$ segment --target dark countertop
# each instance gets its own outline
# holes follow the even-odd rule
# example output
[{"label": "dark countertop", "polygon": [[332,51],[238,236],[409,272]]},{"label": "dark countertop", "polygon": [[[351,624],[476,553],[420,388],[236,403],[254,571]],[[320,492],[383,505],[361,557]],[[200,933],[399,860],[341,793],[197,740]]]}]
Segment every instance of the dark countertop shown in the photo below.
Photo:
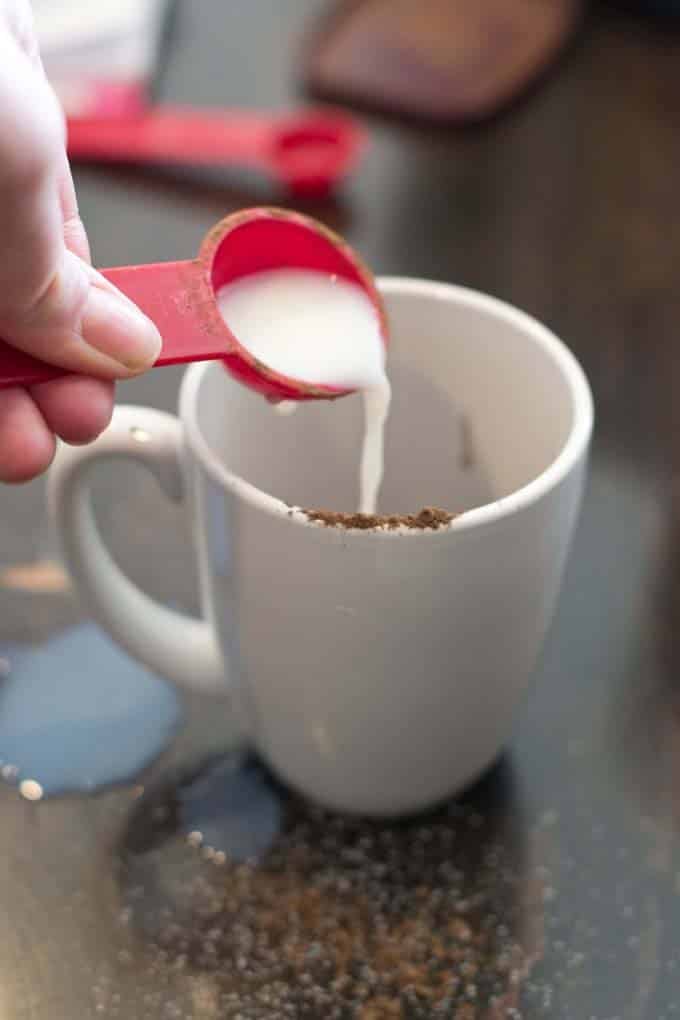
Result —
[{"label": "dark countertop", "polygon": [[[481,784],[434,816],[399,826],[358,824],[312,811],[277,789],[254,765],[211,756],[230,747],[212,703],[186,702],[186,723],[169,751],[134,780],[107,792],[30,802],[9,784],[0,788],[0,1014],[6,1020],[57,1020],[255,1017],[523,1017],[529,1020],[670,1020],[680,1012],[680,866],[676,780],[680,772],[677,615],[680,609],[680,345],[680,203],[677,190],[680,138],[676,108],[680,39],[605,9],[597,13],[560,67],[522,105],[490,126],[465,132],[434,132],[380,122],[373,125],[374,143],[361,176],[348,187],[342,201],[309,210],[346,233],[378,271],[457,281],[506,298],[548,322],[576,352],[592,381],[598,416],[590,482],[560,606],[529,703],[508,752]],[[277,104],[296,92],[292,55],[321,0],[251,1],[246,5],[182,3],[158,92],[165,98],[197,103]],[[80,168],[75,177],[99,265],[190,256],[206,229],[226,212],[271,196],[225,174]],[[20,577],[0,571],[0,653],[42,690],[85,679],[101,703],[118,681],[155,691],[145,731],[149,753],[176,725],[177,705],[160,682],[134,671],[82,619],[68,592],[43,572]],[[116,554],[137,581],[157,596],[191,610],[195,601],[191,553],[176,537],[182,522],[146,481],[117,468],[97,483],[98,495]],[[0,565],[42,562],[52,556],[41,483],[0,493]],[[173,410],[181,372],[170,369],[120,387],[120,399]],[[439,1013],[430,990],[452,972],[463,975]],[[260,867],[224,861],[221,846],[237,858],[275,840]],[[112,774],[130,772],[124,746],[104,740]],[[379,916],[407,959],[391,957],[371,926]],[[333,967],[349,967],[346,985],[332,985]],[[87,754],[74,735],[62,753]],[[390,974],[390,990],[376,984],[375,970]],[[129,731],[124,698],[116,724]],[[165,697],[162,729],[154,697]],[[89,687],[79,692],[86,720]]]}]

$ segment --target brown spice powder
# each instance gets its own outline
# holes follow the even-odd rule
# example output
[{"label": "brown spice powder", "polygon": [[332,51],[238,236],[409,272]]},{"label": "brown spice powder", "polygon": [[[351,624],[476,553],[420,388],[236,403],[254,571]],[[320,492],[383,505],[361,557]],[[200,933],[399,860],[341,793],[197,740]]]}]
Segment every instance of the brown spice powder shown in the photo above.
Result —
[{"label": "brown spice powder", "polygon": [[394,530],[401,527],[417,530],[437,530],[447,525],[454,519],[456,515],[440,508],[432,507],[425,507],[417,514],[389,515],[378,515],[319,510],[315,511],[309,510],[304,511],[309,520],[323,524],[329,527],[337,527],[347,529],[369,530],[379,528]]}]

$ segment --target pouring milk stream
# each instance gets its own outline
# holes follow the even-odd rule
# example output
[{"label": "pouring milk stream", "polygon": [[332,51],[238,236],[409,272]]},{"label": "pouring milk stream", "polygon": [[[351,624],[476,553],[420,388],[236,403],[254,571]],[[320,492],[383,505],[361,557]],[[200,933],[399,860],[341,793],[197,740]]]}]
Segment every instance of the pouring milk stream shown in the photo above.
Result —
[{"label": "pouring milk stream", "polygon": [[[301,381],[360,391],[363,395],[365,422],[360,471],[360,513],[375,514],[384,467],[384,429],[391,397],[390,385],[385,370],[385,353],[378,316],[368,297],[361,288],[343,279],[311,270],[277,269],[253,274],[221,288],[216,295],[222,317],[243,346],[256,358],[273,370]],[[280,408],[284,412],[292,408],[286,403]]]}]

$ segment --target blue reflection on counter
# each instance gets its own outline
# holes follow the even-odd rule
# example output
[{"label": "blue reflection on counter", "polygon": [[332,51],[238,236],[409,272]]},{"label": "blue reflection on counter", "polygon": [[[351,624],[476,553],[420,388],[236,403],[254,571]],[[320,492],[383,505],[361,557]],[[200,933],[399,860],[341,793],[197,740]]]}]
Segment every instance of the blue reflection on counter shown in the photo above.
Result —
[{"label": "blue reflection on counter", "polygon": [[90,792],[134,779],[168,745],[182,718],[181,700],[172,686],[128,657],[95,625],[89,623],[72,628],[41,646],[0,645],[0,774],[29,792],[30,799],[74,792]]}]

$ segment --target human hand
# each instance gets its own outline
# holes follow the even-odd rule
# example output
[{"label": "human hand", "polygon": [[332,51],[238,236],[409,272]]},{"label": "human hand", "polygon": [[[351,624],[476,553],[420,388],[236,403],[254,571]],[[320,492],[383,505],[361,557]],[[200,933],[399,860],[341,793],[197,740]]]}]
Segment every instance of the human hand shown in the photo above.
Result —
[{"label": "human hand", "polygon": [[0,390],[0,481],[21,483],[46,470],[54,455],[57,435],[71,444],[92,441],[108,424],[112,413],[114,380],[138,374],[154,362],[162,345],[157,329],[131,302],[91,267],[86,233],[78,214],[74,187],[66,155],[64,120],[55,96],[43,72],[33,31],[29,0],[0,0],[0,337],[8,343],[54,365],[77,373],[26,389],[14,388]]}]

